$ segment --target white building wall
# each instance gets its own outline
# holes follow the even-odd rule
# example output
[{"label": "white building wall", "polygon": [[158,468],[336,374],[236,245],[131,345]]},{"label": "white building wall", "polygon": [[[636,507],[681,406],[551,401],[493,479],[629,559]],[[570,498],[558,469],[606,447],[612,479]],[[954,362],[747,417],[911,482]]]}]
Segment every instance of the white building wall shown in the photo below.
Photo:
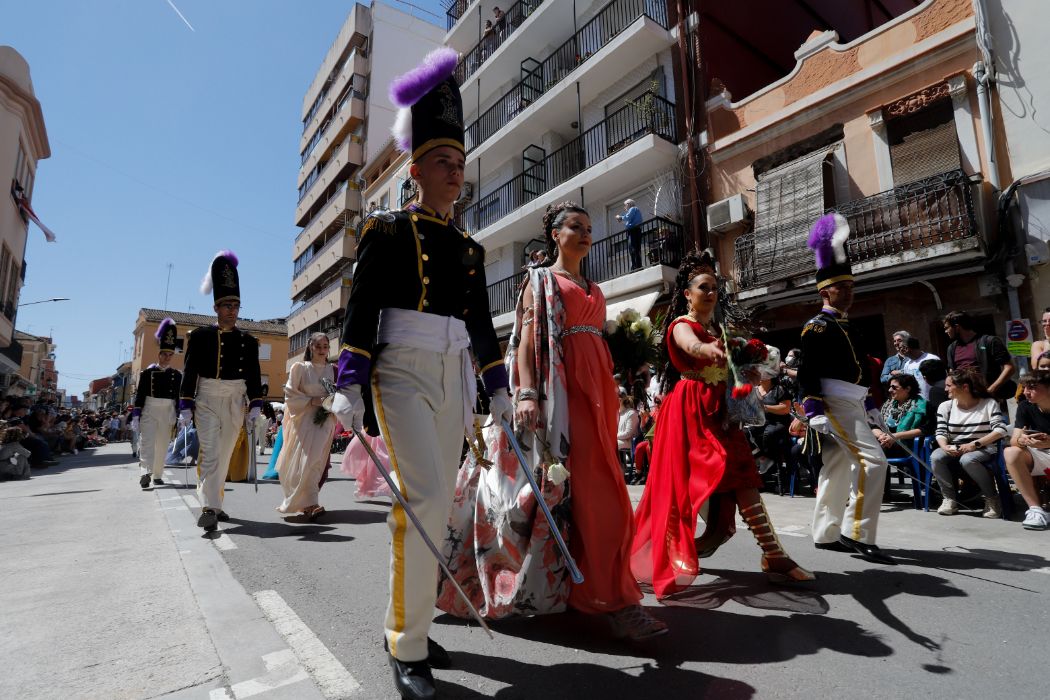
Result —
[{"label": "white building wall", "polygon": [[1043,0],[984,0],[993,39],[993,48],[997,71],[997,88],[1001,116],[1007,139],[1010,168],[1014,179],[1050,168],[1050,75],[1046,72],[1050,62],[1050,43],[1046,39],[1046,29],[1050,24],[1050,4]]},{"label": "white building wall", "polygon": [[397,111],[388,96],[389,86],[395,77],[415,67],[427,53],[440,46],[445,34],[443,27],[417,18],[393,7],[377,2],[373,2],[373,32],[369,43],[371,71],[367,121],[365,132],[365,161],[369,162],[388,140]]}]

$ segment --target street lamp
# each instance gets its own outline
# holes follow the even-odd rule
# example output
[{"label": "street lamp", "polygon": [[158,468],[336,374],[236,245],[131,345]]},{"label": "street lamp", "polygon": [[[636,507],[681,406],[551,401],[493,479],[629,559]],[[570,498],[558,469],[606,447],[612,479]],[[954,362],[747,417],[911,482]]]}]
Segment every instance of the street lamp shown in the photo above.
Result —
[{"label": "street lamp", "polygon": [[64,301],[71,300],[68,298],[52,298],[48,299],[18,304],[18,307],[29,305],[44,303]]}]

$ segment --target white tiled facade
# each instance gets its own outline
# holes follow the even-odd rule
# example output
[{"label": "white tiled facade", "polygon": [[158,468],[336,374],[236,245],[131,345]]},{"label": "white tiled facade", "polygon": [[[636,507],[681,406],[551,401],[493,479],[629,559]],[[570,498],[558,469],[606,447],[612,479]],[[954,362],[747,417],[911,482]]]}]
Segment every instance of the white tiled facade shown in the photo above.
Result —
[{"label": "white tiled facade", "polygon": [[[452,5],[449,30],[444,41],[464,56],[457,75],[461,82],[467,138],[466,180],[474,195],[460,207],[462,225],[486,248],[486,274],[498,334],[509,334],[511,319],[506,281],[498,292],[492,286],[520,274],[527,248],[541,247],[543,213],[548,205],[568,199],[584,205],[591,215],[596,245],[587,263],[587,274],[600,282],[612,309],[652,303],[653,292],[663,292],[666,279],[673,279],[673,267],[645,258],[641,270],[630,270],[623,226],[615,219],[625,198],[634,198],[642,211],[647,242],[655,234],[652,182],[677,164],[679,132],[671,53],[674,43],[665,0],[530,0],[511,3],[482,0]],[[484,20],[494,20],[495,5],[505,9],[504,31],[484,37]],[[654,83],[658,117],[647,117],[644,94]],[[660,213],[672,224],[681,221],[681,213],[663,208]]]}]

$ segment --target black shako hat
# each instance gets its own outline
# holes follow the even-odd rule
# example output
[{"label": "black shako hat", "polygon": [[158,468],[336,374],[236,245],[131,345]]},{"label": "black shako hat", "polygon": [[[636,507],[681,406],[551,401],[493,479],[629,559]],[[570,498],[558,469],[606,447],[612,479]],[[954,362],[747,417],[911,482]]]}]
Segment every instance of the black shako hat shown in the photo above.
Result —
[{"label": "black shako hat", "polygon": [[177,339],[177,327],[174,321],[170,317],[166,317],[161,321],[155,334],[155,336],[158,341],[160,351],[167,351],[174,352],[176,348],[180,347]]},{"label": "black shako hat", "polygon": [[412,161],[417,161],[436,147],[448,146],[465,154],[462,99],[459,87],[453,75],[460,56],[455,50],[443,47],[430,52],[417,67],[398,77],[391,83],[389,93],[391,101],[400,108],[392,130],[394,138],[400,150],[409,153]]},{"label": "black shako hat", "polygon": [[212,293],[216,305],[224,301],[235,300],[240,302],[239,278],[237,269],[238,259],[234,252],[229,250],[220,250],[212,261],[208,272],[202,280],[201,289],[202,294]]}]

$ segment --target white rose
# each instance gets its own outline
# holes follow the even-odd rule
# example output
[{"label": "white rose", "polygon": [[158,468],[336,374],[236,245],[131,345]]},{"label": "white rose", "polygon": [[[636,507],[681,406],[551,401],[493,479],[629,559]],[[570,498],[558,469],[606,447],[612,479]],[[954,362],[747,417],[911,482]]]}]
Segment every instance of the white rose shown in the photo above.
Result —
[{"label": "white rose", "polygon": [[652,323],[648,316],[641,318],[638,323],[643,332],[647,334],[652,331]]},{"label": "white rose", "polygon": [[548,467],[547,476],[553,485],[557,486],[564,482],[570,475],[570,473],[561,462],[555,462]]},{"label": "white rose", "polygon": [[641,317],[638,311],[637,311],[632,308],[628,308],[623,312],[624,318],[627,323],[633,323],[639,320]]},{"label": "white rose", "polygon": [[631,322],[630,328],[631,332],[636,333],[640,332],[641,328],[641,326],[640,322],[636,321],[632,323]]},{"label": "white rose", "polygon": [[610,320],[605,323],[605,331],[606,335],[612,335],[618,330],[618,325],[616,321]]}]

